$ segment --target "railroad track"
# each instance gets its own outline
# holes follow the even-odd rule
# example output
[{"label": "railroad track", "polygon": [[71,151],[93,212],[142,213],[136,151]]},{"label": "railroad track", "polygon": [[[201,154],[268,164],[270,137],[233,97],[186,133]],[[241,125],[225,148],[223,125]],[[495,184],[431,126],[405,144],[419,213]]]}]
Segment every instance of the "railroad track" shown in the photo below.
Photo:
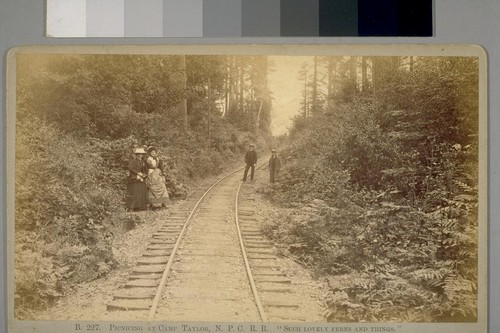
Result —
[{"label": "railroad track", "polygon": [[113,299],[107,306],[107,310],[134,311],[147,311],[149,320],[230,321],[305,321],[299,302],[293,296],[292,281],[278,264],[272,243],[264,239],[256,212],[253,187],[241,181],[241,168],[216,181],[206,192],[193,196],[200,198],[187,200],[180,209],[170,216],[153,235],[145,251],[132,270],[126,283],[115,292]]}]

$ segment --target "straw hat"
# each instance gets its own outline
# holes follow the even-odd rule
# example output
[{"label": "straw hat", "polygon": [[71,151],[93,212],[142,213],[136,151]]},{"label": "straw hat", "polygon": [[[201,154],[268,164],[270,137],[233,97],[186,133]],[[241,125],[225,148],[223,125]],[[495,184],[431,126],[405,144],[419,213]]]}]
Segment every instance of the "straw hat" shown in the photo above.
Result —
[{"label": "straw hat", "polygon": [[134,150],[134,154],[146,154],[145,150],[142,148],[135,148]]}]

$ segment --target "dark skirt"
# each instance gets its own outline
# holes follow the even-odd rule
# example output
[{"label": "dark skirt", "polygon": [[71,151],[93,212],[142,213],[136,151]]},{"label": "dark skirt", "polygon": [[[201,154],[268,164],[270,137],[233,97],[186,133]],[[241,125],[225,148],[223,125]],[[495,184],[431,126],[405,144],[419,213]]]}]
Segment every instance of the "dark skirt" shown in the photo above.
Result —
[{"label": "dark skirt", "polygon": [[129,182],[127,188],[128,192],[127,201],[127,208],[134,210],[143,210],[147,209],[147,187],[145,182]]}]

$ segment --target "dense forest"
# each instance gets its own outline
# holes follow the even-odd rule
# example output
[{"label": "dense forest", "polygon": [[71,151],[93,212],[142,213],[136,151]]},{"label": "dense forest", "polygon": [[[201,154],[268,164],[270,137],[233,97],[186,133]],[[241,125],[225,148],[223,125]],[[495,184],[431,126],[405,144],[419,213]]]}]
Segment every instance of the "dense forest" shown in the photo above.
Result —
[{"label": "dense forest", "polygon": [[115,229],[126,221],[135,221],[135,215],[125,211],[127,165],[133,147],[156,145],[165,164],[167,188],[174,201],[184,199],[200,178],[217,174],[241,161],[244,150],[251,141],[262,152],[278,143],[283,167],[276,183],[257,188],[261,194],[270,200],[280,212],[276,219],[265,220],[264,231],[282,250],[328,282],[326,320],[336,322],[420,322],[473,321],[477,320],[478,146],[478,58],[468,57],[409,57],[315,56],[303,57],[303,66],[288,69],[295,72],[300,89],[289,96],[300,100],[290,114],[296,114],[288,133],[277,139],[270,133],[275,100],[268,84],[274,68],[270,57],[260,56],[22,54],[17,56],[16,95],[16,174],[15,311],[18,318],[48,306],[78,283],[106,276],[116,265],[111,248]]},{"label": "dense forest", "polygon": [[16,317],[23,316],[34,310],[46,307],[76,284],[106,275],[116,265],[111,248],[114,230],[127,220],[134,222],[134,214],[125,212],[127,166],[134,147],[156,146],[165,164],[167,188],[172,199],[184,199],[197,179],[220,173],[237,161],[241,163],[241,155],[251,141],[263,150],[271,140],[270,125],[271,95],[267,88],[268,59],[263,56],[204,56],[24,54],[17,56],[16,157],[16,252],[15,273],[16,279],[15,302]]},{"label": "dense forest", "polygon": [[329,307],[326,315],[329,321],[395,321],[400,322],[475,321],[477,317],[477,256],[478,114],[478,63],[477,58],[445,57],[316,57],[304,63],[297,75],[303,86],[300,115],[296,116],[289,134],[289,145],[281,153],[284,166],[279,183],[259,190],[287,211],[280,218],[266,223],[266,233],[300,261],[328,280],[330,293],[325,297]]}]

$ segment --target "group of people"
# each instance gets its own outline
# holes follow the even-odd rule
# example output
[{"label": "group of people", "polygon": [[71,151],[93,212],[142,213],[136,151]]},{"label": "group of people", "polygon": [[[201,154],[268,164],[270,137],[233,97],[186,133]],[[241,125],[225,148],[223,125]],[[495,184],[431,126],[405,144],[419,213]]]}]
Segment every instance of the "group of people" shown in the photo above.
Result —
[{"label": "group of people", "polygon": [[[250,169],[250,181],[254,179],[255,168],[257,161],[257,154],[254,144],[250,144],[249,149],[246,153],[245,158],[245,162],[246,164],[242,181],[247,181],[248,172]],[[270,183],[274,183],[278,175],[281,168],[281,162],[277,154],[276,149],[272,149],[272,153],[268,163],[268,168],[270,175]]]},{"label": "group of people", "polygon": [[129,166],[127,206],[129,210],[136,211],[150,209],[158,209],[166,206],[169,202],[169,198],[165,183],[165,178],[163,174],[163,163],[159,157],[155,147],[149,147],[146,152],[144,148],[134,148],[134,158],[130,161]]},{"label": "group of people", "polygon": [[[169,197],[165,183],[165,178],[163,172],[163,162],[159,157],[155,147],[149,147],[147,151],[143,148],[133,148],[134,157],[130,162],[128,168],[129,172],[127,189],[128,189],[127,204],[128,210],[137,211],[151,209],[158,209],[166,206],[169,201]],[[245,157],[246,164],[242,181],[246,181],[250,170],[250,181],[254,179],[255,168],[257,161],[257,153],[253,144],[250,145]],[[279,173],[281,166],[281,162],[277,154],[276,149],[272,149],[272,154],[268,163],[268,167],[270,175],[269,182],[274,183]]]}]

